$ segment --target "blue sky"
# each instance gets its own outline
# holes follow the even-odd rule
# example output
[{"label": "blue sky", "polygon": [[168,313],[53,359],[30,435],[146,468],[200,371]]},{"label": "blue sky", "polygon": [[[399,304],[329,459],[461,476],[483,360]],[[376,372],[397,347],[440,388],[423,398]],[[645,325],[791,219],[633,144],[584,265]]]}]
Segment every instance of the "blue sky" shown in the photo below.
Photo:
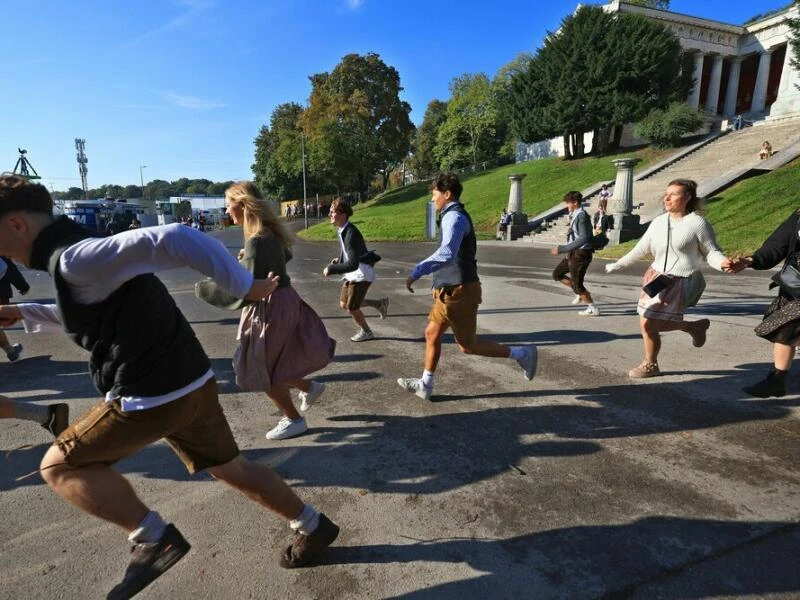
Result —
[{"label": "blue sky", "polygon": [[[461,74],[483,72],[490,76],[521,52],[535,51],[544,35],[575,9],[577,2],[565,0],[425,0],[172,0],[40,0],[23,6],[16,25],[10,16],[0,38],[0,76],[4,82],[0,110],[5,124],[0,129],[0,171],[13,169],[19,146],[28,149],[31,162],[48,188],[59,190],[80,185],[74,149],[74,137],[86,138],[89,186],[138,184],[141,164],[145,180],[205,177],[215,181],[250,178],[254,137],[278,104],[291,101],[305,105],[310,91],[309,75],[330,70],[348,53],[376,52],[400,73],[404,99],[412,105],[412,120],[418,125],[431,98],[447,100],[449,80]],[[739,24],[757,14],[783,6],[787,0],[672,0],[672,11]]]}]

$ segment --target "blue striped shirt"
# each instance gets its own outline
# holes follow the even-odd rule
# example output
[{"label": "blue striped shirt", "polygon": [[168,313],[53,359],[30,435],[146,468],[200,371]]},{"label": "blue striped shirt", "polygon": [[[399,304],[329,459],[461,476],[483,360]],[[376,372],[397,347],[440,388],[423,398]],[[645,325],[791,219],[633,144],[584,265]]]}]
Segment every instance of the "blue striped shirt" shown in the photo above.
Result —
[{"label": "blue striped shirt", "polygon": [[[470,230],[470,221],[463,213],[453,210],[445,213],[440,223],[441,237],[440,245],[435,252],[415,266],[410,275],[411,279],[415,281],[425,275],[431,274],[448,265],[454,263],[464,237]],[[443,213],[454,202],[450,202],[441,209]]]}]

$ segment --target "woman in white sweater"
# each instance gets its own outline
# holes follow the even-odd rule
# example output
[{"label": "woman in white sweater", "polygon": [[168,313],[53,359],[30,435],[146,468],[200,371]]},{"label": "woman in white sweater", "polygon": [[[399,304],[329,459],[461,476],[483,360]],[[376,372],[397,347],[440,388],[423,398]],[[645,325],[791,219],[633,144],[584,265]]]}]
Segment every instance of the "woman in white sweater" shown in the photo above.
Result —
[{"label": "woman in white sweater", "polygon": [[[640,325],[644,346],[644,361],[628,373],[631,378],[642,378],[660,375],[657,359],[661,346],[660,332],[680,330],[689,334],[696,348],[705,344],[709,320],[683,321],[686,307],[695,305],[704,285],[699,269],[703,259],[715,270],[722,271],[727,259],[718,247],[713,229],[708,221],[696,211],[698,203],[695,181],[684,179],[670,181],[665,194],[664,205],[666,213],[655,218],[635,247],[616,262],[605,266],[608,273],[630,266],[649,253],[655,257],[644,276],[638,306]],[[651,283],[649,293],[643,289]]]}]

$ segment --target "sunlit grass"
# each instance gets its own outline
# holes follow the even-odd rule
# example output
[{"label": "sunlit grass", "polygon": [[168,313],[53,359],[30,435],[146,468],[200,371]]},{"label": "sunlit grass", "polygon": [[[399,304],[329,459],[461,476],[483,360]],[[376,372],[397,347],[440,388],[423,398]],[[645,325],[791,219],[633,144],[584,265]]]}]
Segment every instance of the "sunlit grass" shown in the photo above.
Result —
[{"label": "sunlit grass", "polygon": [[[508,165],[484,172],[463,176],[464,191],[462,198],[473,220],[478,238],[491,240],[494,236],[500,212],[508,203],[510,187],[509,174],[525,174],[522,184],[523,211],[531,217],[559,203],[567,191],[581,189],[601,181],[614,181],[616,169],[612,162],[615,158],[633,156],[643,160],[637,167],[638,171],[672,153],[646,148],[634,151],[630,150],[597,158],[593,157],[570,161],[554,158]],[[368,202],[354,206],[353,221],[369,241],[412,241],[424,239],[425,205],[430,199],[429,182],[412,184],[389,191]],[[326,221],[299,233],[301,237],[314,240],[335,240],[335,231]]]}]

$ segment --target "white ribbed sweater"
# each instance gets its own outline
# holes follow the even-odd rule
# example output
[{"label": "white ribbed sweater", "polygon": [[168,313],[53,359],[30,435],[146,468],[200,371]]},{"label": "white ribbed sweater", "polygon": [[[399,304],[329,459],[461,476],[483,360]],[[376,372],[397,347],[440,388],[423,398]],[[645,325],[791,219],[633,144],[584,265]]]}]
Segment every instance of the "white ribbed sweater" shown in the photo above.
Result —
[{"label": "white ribbed sweater", "polygon": [[[711,224],[702,216],[693,212],[679,219],[670,218],[668,212],[653,219],[645,233],[634,248],[615,263],[609,265],[608,270],[616,270],[629,266],[649,253],[654,255],[652,266],[657,272],[686,277],[699,270],[703,259],[713,268],[720,271],[725,256],[719,248]],[[667,227],[668,221],[670,226],[669,239],[669,249],[667,249],[668,232]]]}]

